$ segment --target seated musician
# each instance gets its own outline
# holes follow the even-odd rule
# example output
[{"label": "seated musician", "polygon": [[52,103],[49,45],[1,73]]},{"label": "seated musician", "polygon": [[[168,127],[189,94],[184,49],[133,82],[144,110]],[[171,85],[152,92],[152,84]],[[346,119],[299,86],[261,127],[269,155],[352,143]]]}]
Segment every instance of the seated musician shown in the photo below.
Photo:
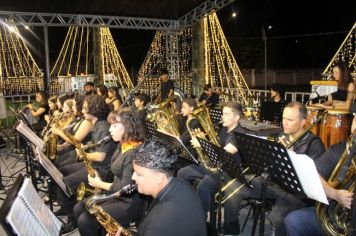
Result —
[{"label": "seated musician", "polygon": [[[108,109],[106,109],[106,105],[103,97],[96,95],[90,95],[85,98],[82,109],[85,119],[91,122],[93,126],[92,135],[92,144],[98,144],[100,140],[109,135],[109,127],[110,125],[106,120]],[[91,152],[85,152],[85,157],[93,163],[93,167],[104,180],[108,177],[110,165],[110,160],[115,150],[115,143],[111,140],[101,144],[91,149]],[[79,163],[69,164],[64,166],[59,169],[64,176],[65,181],[74,192],[75,192],[81,182],[88,183],[88,174],[86,166],[83,162],[77,162]],[[67,197],[62,190],[58,189],[57,194],[57,199],[62,208],[57,213],[57,215],[64,213],[68,215],[68,222],[63,227],[63,232],[70,232],[75,226],[75,222],[72,213],[73,208],[76,202],[76,198],[74,195],[70,198]],[[76,150],[77,156],[82,154],[77,148]]]},{"label": "seated musician", "polygon": [[[132,183],[131,177],[133,173],[132,162],[132,152],[144,141],[144,134],[141,124],[137,120],[133,112],[127,108],[123,108],[118,112],[113,112],[109,114],[108,120],[111,124],[110,129],[110,134],[115,142],[120,142],[120,145],[111,158],[111,164],[110,168],[114,178],[114,182],[107,182],[98,176],[92,177],[88,176],[89,184],[93,187],[97,187],[104,191],[110,193],[117,192],[125,186]],[[104,210],[106,212],[125,227],[129,226],[130,222],[133,222],[139,219],[145,209],[141,200],[137,193],[129,196],[123,196],[117,199],[113,199],[105,202],[100,205]],[[93,236],[98,235],[101,228],[94,215],[91,215],[86,209],[86,199],[76,204],[73,211],[78,224],[78,228],[81,235]]]},{"label": "seated musician", "polygon": [[32,103],[28,104],[23,108],[26,108],[30,110],[32,116],[38,118],[38,122],[37,123],[33,125],[33,127],[37,133],[38,132],[40,131],[46,126],[45,115],[48,113],[49,109],[48,105],[47,96],[45,92],[43,91],[38,91],[35,93],[35,97],[36,101],[39,105],[38,109],[37,107],[36,109]]},{"label": "seated musician", "polygon": [[353,101],[354,97],[355,85],[352,79],[351,75],[347,66],[344,62],[341,61],[334,64],[332,71],[332,76],[338,83],[338,87],[336,92],[328,96],[328,100],[323,104],[319,105],[321,106],[328,109],[332,109],[349,110]]},{"label": "seated musician", "polygon": [[[336,166],[344,151],[347,145],[346,141],[330,146],[323,156],[315,161],[315,164],[320,175],[321,182],[327,197],[338,202],[345,208],[350,209],[354,197],[354,193],[348,191],[343,189],[337,189],[333,187],[326,181],[330,176],[332,172]],[[285,220],[285,224],[287,232],[289,236],[313,236],[324,235],[326,234],[323,230],[317,219],[316,211],[316,207],[309,207],[298,210],[289,213]],[[354,133],[356,129],[356,104],[352,104],[351,111],[354,115],[351,128],[351,133],[355,134]]]},{"label": "seated musician", "polygon": [[198,103],[199,101],[199,106],[209,105],[212,107],[217,106],[219,103],[219,96],[217,93],[213,92],[213,89],[211,85],[209,84],[205,84],[203,88],[203,92],[199,98]]},{"label": "seated musician", "polygon": [[[296,139],[293,145],[289,148],[298,154],[305,154],[314,160],[320,157],[324,153],[325,149],[320,138],[307,131],[307,132],[303,129],[306,120],[307,112],[305,107],[300,102],[293,102],[286,105],[283,112],[283,129],[286,136],[281,139],[282,144],[286,145]],[[275,228],[276,235],[286,235],[284,224],[284,219],[287,214],[292,211],[301,208],[307,204],[303,200],[297,199],[294,195],[290,194],[274,183],[270,183],[267,187],[266,195],[267,199],[275,200],[275,203],[269,215],[270,220]],[[251,180],[253,188],[243,187],[240,191],[227,201],[229,207],[229,211],[239,212],[242,200],[250,198],[259,198],[261,193],[262,181],[262,177],[258,177]],[[232,234],[239,234],[238,214],[234,215],[235,228]],[[237,181],[236,188],[242,184]]]},{"label": "seated musician", "polygon": [[115,86],[113,86],[108,89],[108,97],[105,99],[106,105],[107,103],[111,111],[118,111],[120,108],[123,102],[121,96],[119,92],[119,88]]},{"label": "seated musician", "polygon": [[85,95],[92,95],[96,94],[94,83],[89,81],[90,82],[86,82],[84,86],[84,89]]},{"label": "seated musician", "polygon": [[146,106],[148,102],[148,96],[142,93],[139,93],[135,95],[135,97],[134,104],[136,109],[135,114],[140,121],[144,124],[147,113],[145,106]]},{"label": "seated musician", "polygon": [[161,71],[160,80],[161,80],[160,91],[158,95],[155,100],[155,103],[160,103],[174,95],[174,85],[173,81],[169,79],[169,75],[168,70],[163,70]]},{"label": "seated musician", "polygon": [[[85,96],[79,93],[75,95],[73,102],[73,107],[72,105],[73,112],[76,116],[75,124],[70,128],[65,131],[74,136],[74,138],[83,144],[86,144],[92,139],[91,134],[93,127],[92,122],[84,118],[82,112],[81,113],[83,101]],[[64,130],[54,127],[51,129],[52,133],[60,137],[65,141],[62,143],[57,145],[57,151],[58,149],[57,157],[54,163],[58,168],[60,168],[66,165],[76,163],[77,161],[75,149],[73,141],[64,134]]]},{"label": "seated musician", "polygon": [[[181,236],[185,235],[206,236],[206,215],[205,215],[198,197],[196,194],[186,182],[173,176],[175,171],[174,164],[177,158],[176,155],[169,151],[165,145],[158,141],[151,141],[145,143],[134,152],[133,163],[134,172],[132,178],[136,183],[138,187],[138,192],[142,194],[152,196],[154,199],[145,217],[139,226],[137,235],[172,236]],[[120,229],[116,235],[120,235]]]},{"label": "seated musician", "polygon": [[58,108],[57,107],[56,103],[57,99],[57,96],[53,96],[48,99],[48,108],[49,106],[48,114],[45,115],[45,119],[47,123],[49,123],[52,116],[56,113],[57,113]]},{"label": "seated musician", "polygon": [[[218,173],[207,170],[204,166],[196,164],[192,164],[188,166],[183,168],[178,171],[178,177],[182,178],[189,182],[191,182],[196,179],[199,179],[200,181],[197,187],[197,191],[205,211],[206,213],[210,209],[212,194],[216,192],[218,185]],[[237,152],[236,140],[232,132],[239,132],[243,130],[243,129],[239,124],[240,117],[242,116],[242,109],[240,105],[233,102],[228,103],[224,104],[222,118],[223,123],[223,127],[219,133],[219,142],[222,147],[228,152],[234,155],[234,156],[239,163],[241,163],[241,158]],[[199,141],[198,143],[196,139],[192,139],[193,146],[199,146]]]}]

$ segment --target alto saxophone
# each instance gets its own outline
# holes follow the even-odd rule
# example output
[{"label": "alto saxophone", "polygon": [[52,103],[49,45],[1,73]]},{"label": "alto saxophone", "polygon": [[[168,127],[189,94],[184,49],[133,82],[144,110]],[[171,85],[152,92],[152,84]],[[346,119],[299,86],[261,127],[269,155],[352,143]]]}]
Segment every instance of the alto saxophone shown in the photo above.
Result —
[{"label": "alto saxophone", "polygon": [[[108,141],[111,137],[110,135],[109,135],[105,137],[97,143],[95,144],[90,144],[86,146],[82,146],[81,142],[78,140],[72,135],[67,132],[67,131],[63,130],[64,135],[73,143],[75,147],[79,152],[78,158],[82,160],[90,177],[94,178],[95,176],[95,170],[93,167],[92,160],[88,159],[87,154],[85,151],[89,147],[93,147],[98,146]],[[84,183],[80,183],[79,188],[77,190],[77,200],[79,201],[83,199],[85,195],[86,191]],[[90,190],[94,193],[98,193],[101,189],[96,187],[94,190]],[[83,192],[83,188],[84,186],[84,190]]]},{"label": "alto saxophone", "polygon": [[109,195],[94,195],[88,199],[87,204],[86,202],[86,207],[89,213],[95,216],[97,220],[105,229],[109,235],[115,235],[118,230],[121,230],[121,235],[128,236],[132,236],[132,233],[126,229],[121,226],[115,219],[106,212],[104,210],[101,206],[98,205],[98,203],[106,201],[114,198],[118,198],[120,196],[129,194],[133,192],[137,189],[137,185],[135,184],[129,184],[122,188],[121,190]]}]

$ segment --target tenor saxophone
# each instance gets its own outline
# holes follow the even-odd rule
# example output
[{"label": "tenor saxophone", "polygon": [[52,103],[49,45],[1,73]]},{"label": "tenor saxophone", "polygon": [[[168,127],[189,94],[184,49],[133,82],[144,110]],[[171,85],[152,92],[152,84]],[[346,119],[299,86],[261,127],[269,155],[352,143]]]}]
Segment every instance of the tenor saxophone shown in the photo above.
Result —
[{"label": "tenor saxophone", "polygon": [[112,199],[117,198],[120,196],[129,194],[133,192],[137,189],[137,185],[135,184],[129,184],[122,188],[121,190],[109,195],[94,195],[88,199],[87,204],[86,202],[86,207],[89,213],[95,216],[98,222],[104,227],[108,234],[109,235],[115,235],[118,230],[121,230],[121,235],[128,236],[132,236],[132,233],[128,230],[124,228],[111,216],[100,206],[97,204]]}]

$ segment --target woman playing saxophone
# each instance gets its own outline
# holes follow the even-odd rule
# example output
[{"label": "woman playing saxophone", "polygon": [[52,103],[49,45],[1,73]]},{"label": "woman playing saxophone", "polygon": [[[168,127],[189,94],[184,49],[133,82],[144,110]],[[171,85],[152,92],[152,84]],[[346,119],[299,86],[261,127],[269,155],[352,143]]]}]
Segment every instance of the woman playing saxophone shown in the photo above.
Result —
[{"label": "woman playing saxophone", "polygon": [[[111,171],[114,176],[114,181],[112,182],[105,181],[98,176],[92,177],[88,176],[88,181],[91,186],[98,187],[107,192],[110,193],[116,192],[126,185],[134,183],[132,182],[131,177],[133,173],[132,164],[132,158],[131,154],[135,148],[139,146],[143,141],[144,138],[143,129],[132,111],[125,109],[118,110],[110,113],[108,120],[111,124],[109,131],[114,141],[120,142],[120,146],[112,157],[111,168],[110,166]],[[114,219],[125,227],[140,216],[141,210],[143,209],[141,200],[137,193],[129,196],[122,196],[117,199],[112,199],[100,205],[101,208]],[[86,200],[77,203],[74,208],[74,215],[77,221],[79,231],[81,235],[97,235],[96,233],[101,227],[97,221],[95,216],[90,214],[86,209]]]}]

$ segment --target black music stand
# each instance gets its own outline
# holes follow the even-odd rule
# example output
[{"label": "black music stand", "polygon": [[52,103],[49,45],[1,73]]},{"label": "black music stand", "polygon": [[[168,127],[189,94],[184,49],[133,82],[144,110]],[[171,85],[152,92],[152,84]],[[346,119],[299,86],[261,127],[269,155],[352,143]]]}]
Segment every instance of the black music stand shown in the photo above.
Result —
[{"label": "black music stand", "polygon": [[49,192],[49,196],[50,208],[52,212],[53,210],[53,198],[52,196],[54,192],[53,187],[51,183],[54,181],[57,185],[57,186],[61,188],[68,198],[69,198],[74,194],[72,190],[68,184],[65,180],[64,176],[62,174],[51,161],[47,158],[45,154],[37,148],[35,152],[37,157],[40,164],[48,174],[53,181],[52,181],[48,184]]},{"label": "black music stand", "polygon": [[7,235],[15,236],[16,235],[13,231],[11,225],[6,221],[6,217],[9,212],[14,201],[23,183],[24,179],[23,175],[21,174],[19,174],[13,186],[9,192],[8,193],[0,209],[0,222]]},{"label": "black music stand", "polygon": [[250,182],[247,180],[243,174],[240,166],[236,159],[229,153],[222,148],[204,139],[197,137],[197,141],[198,140],[204,153],[209,159],[210,163],[215,167],[219,168],[218,173],[219,171],[219,192],[218,209],[217,207],[218,215],[218,230],[220,233],[221,227],[221,209],[222,205],[221,200],[222,193],[221,192],[221,184],[224,178],[223,173],[227,173],[230,177],[235,178],[242,183],[246,184],[250,186]]},{"label": "black music stand", "polygon": [[286,104],[287,103],[282,102],[278,102],[266,101],[262,103],[261,108],[261,112],[260,119],[266,121],[270,121],[280,126],[282,119],[283,110]]},{"label": "black music stand", "polygon": [[150,140],[154,139],[158,139],[156,127],[154,123],[149,121],[145,120],[146,133],[146,137]]},{"label": "black music stand", "polygon": [[156,132],[157,136],[158,139],[163,140],[169,144],[169,149],[174,150],[178,154],[176,155],[191,162],[193,162],[197,164],[199,163],[197,159],[194,156],[183,143],[179,138],[163,133],[157,130]]},{"label": "black music stand", "polygon": [[261,202],[258,213],[255,218],[253,228],[253,234],[259,218],[260,218],[260,230],[259,235],[263,235],[264,233],[266,197],[266,188],[269,181],[271,181],[277,184],[288,192],[295,194],[302,197],[306,197],[300,181],[286,149],[283,145],[278,143],[252,136],[240,133],[235,133],[235,135],[239,149],[252,173],[259,175],[263,178],[261,193]]}]

